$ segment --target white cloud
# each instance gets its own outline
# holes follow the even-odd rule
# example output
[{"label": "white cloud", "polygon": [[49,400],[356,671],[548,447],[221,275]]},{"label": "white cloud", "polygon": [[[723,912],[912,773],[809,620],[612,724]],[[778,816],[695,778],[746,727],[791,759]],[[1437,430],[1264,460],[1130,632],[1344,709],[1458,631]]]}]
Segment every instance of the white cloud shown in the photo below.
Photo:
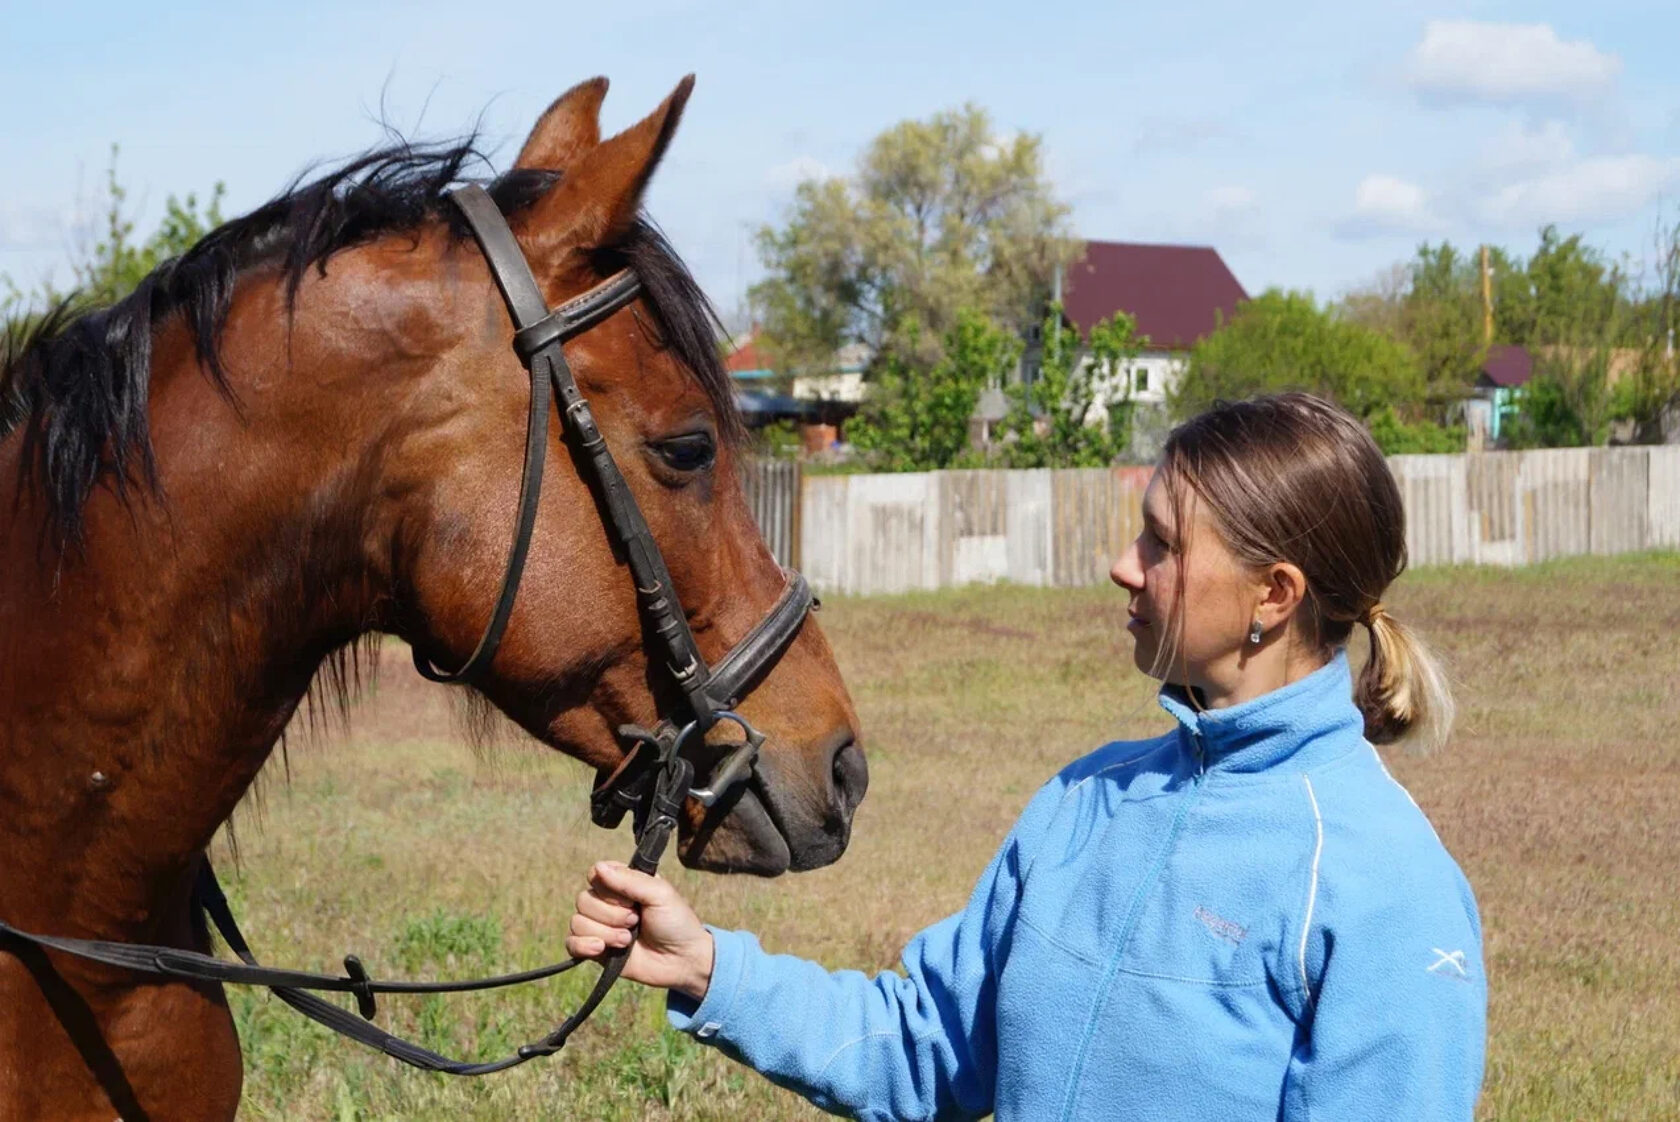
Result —
[{"label": "white cloud", "polygon": [[1257,197],[1251,189],[1242,186],[1231,185],[1212,188],[1205,193],[1205,200],[1216,214],[1233,214],[1254,211],[1257,206]]},{"label": "white cloud", "polygon": [[1571,162],[1575,157],[1575,145],[1563,121],[1549,120],[1537,126],[1512,122],[1488,143],[1484,151],[1483,164],[1486,170],[1509,177],[1553,169]]},{"label": "white cloud", "polygon": [[1336,225],[1335,231],[1340,237],[1353,239],[1391,234],[1425,234],[1435,232],[1443,225],[1436,215],[1428,193],[1418,185],[1391,175],[1377,173],[1366,176],[1356,187],[1353,212]]},{"label": "white cloud", "polygon": [[1666,191],[1680,188],[1680,157],[1659,157],[1643,154],[1587,158],[1507,185],[1484,200],[1480,207],[1487,220],[1509,226],[1531,228],[1548,223],[1608,221],[1635,214],[1657,200]]},{"label": "white cloud", "polygon": [[828,179],[832,173],[828,167],[813,157],[802,155],[787,162],[774,166],[766,173],[765,181],[768,186],[777,190],[790,190],[805,181]]},{"label": "white cloud", "polygon": [[1229,139],[1234,136],[1233,130],[1222,121],[1209,117],[1153,117],[1143,120],[1133,144],[1133,154],[1165,154],[1186,152],[1211,141]]},{"label": "white cloud", "polygon": [[1601,51],[1587,40],[1563,41],[1549,24],[1505,24],[1458,20],[1431,20],[1425,27],[1423,38],[1409,53],[1406,69],[1409,85],[1421,96],[1430,100],[1511,103],[1550,98],[1586,100],[1609,89],[1622,67],[1619,56]]}]

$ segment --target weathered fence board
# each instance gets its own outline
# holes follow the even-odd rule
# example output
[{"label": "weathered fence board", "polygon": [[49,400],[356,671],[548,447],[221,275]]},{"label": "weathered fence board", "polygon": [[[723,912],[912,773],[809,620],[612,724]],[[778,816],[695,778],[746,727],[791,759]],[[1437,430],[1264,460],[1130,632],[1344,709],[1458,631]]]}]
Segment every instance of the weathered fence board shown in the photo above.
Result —
[{"label": "weathered fence board", "polygon": [[1591,551],[1596,554],[1616,554],[1641,550],[1647,546],[1649,501],[1648,478],[1648,449],[1642,448],[1592,449],[1589,458],[1589,534]]},{"label": "weathered fence board", "polygon": [[801,470],[797,461],[749,460],[742,465],[742,483],[750,507],[768,547],[783,567],[799,568],[801,500]]},{"label": "weathered fence board", "polygon": [[1680,445],[1651,446],[1648,450],[1648,508],[1649,544],[1653,547],[1680,548]]},{"label": "weathered fence board", "polygon": [[1062,586],[1085,586],[1105,581],[1116,557],[1141,530],[1141,508],[1148,477],[1147,469],[1096,469],[1048,471],[1052,490],[1053,585]]},{"label": "weathered fence board", "polygon": [[1590,551],[1591,531],[1590,449],[1556,449],[1541,453],[1523,453],[1518,485],[1524,526],[1524,550],[1514,563],[1531,563],[1558,557],[1584,554]]},{"label": "weathered fence board", "polygon": [[[798,556],[817,588],[863,594],[997,581],[1076,587],[1104,581],[1113,561],[1136,534],[1148,472],[1142,469],[1084,469],[1052,471],[967,471],[914,474],[806,477],[801,491]],[[1406,507],[1408,551],[1411,565],[1469,564],[1520,565],[1569,555],[1621,553],[1656,547],[1680,547],[1680,446],[1394,456],[1389,461]]]}]

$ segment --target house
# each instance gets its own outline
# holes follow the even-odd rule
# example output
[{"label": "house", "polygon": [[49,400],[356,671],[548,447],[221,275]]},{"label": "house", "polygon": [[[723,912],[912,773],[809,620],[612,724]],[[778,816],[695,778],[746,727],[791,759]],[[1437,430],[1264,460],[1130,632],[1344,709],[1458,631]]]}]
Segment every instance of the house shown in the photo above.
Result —
[{"label": "house", "polygon": [[732,380],[738,383],[758,382],[772,378],[775,373],[758,346],[759,327],[755,323],[747,331],[726,340],[724,362],[725,368]]},{"label": "house", "polygon": [[794,375],[791,391],[796,398],[856,404],[862,401],[866,391],[865,372],[875,353],[868,345],[860,342],[853,342],[841,346],[835,353],[831,370]]},{"label": "house", "polygon": [[[1066,269],[1052,298],[1061,300],[1066,320],[1085,337],[1094,325],[1122,311],[1135,319],[1142,347],[1127,370],[1108,374],[1087,423],[1123,421],[1132,428],[1132,457],[1142,460],[1154,458],[1166,433],[1166,398],[1184,368],[1191,348],[1230,316],[1249,296],[1216,250],[1210,247],[1100,241],[1087,241],[1082,257]],[[1022,378],[1032,382],[1042,364],[1035,337],[1023,357]]]},{"label": "house", "polygon": [[1472,389],[1472,396],[1465,402],[1464,411],[1468,448],[1473,451],[1496,446],[1518,410],[1522,387],[1533,377],[1534,357],[1526,348],[1516,345],[1498,344],[1489,347]]},{"label": "house", "polygon": [[[1550,362],[1583,370],[1601,369],[1607,386],[1613,387],[1626,378],[1635,377],[1645,356],[1638,348],[1622,347],[1604,349],[1543,345],[1531,349],[1516,345],[1498,344],[1489,347],[1464,408],[1468,451],[1479,451],[1498,447],[1507,439],[1511,422],[1520,410],[1523,391],[1538,370]],[[1609,442],[1616,445],[1654,439],[1671,443],[1680,442],[1680,410],[1671,409],[1664,413],[1654,434],[1638,434],[1632,421],[1617,421],[1612,425]]]},{"label": "house", "polygon": [[758,329],[756,325],[727,343],[724,364],[735,388],[734,398],[750,430],[781,421],[791,421],[798,427],[804,449],[809,453],[820,453],[837,445],[844,422],[856,413],[862,394],[862,362],[855,371],[855,388],[848,379],[854,372],[842,368],[831,375],[817,376],[840,379],[836,388],[820,383],[818,389],[830,389],[830,394],[812,393],[803,383],[813,379],[795,376],[791,394],[776,392],[776,373],[758,346]]}]

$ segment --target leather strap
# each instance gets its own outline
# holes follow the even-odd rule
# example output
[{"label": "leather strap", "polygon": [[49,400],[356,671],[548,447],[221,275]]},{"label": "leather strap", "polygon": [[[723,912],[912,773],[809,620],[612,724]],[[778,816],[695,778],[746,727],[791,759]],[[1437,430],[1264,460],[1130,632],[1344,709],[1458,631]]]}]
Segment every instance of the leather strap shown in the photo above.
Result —
[{"label": "leather strap", "polygon": [[551,399],[548,379],[532,376],[530,402],[521,488],[512,540],[500,591],[489,622],[475,649],[463,665],[453,671],[440,670],[416,646],[412,648],[414,666],[421,675],[431,681],[448,684],[473,680],[488,667],[504,633],[516,600],[537,514],[548,439],[548,417]]},{"label": "leather strap", "polygon": [[[484,633],[464,665],[453,671],[439,670],[416,647],[414,665],[423,676],[442,683],[470,680],[489,667],[515,604],[540,496],[551,403],[557,399],[565,427],[586,457],[606,523],[626,555],[647,627],[657,638],[694,719],[680,731],[667,719],[654,732],[619,730],[634,746],[619,769],[599,785],[592,799],[595,821],[614,826],[628,809],[636,813],[634,868],[653,874],[677,826],[683,805],[691,795],[709,807],[750,775],[763,735],[730,709],[789,644],[816,603],[802,575],[793,572],[773,610],[712,670],[699,652],[657,545],[564,357],[563,342],[631,303],[641,291],[637,277],[625,270],[551,312],[505,220],[484,189],[471,184],[451,193],[484,253],[515,325],[515,347],[532,380],[521,495],[501,590]],[[345,957],[342,977],[262,966],[248,947],[206,858],[195,891],[195,901],[208,914],[240,963],[184,949],[33,934],[0,921],[0,943],[20,941],[148,975],[265,986],[304,1016],[413,1066],[463,1077],[497,1072],[558,1050],[599,1004],[621,973],[629,949],[611,949],[602,959],[603,971],[584,1003],[548,1035],[497,1062],[469,1063],[453,1060],[371,1025],[378,993],[438,993],[483,990],[551,977],[579,965],[574,959],[528,971],[460,982],[374,981],[354,955]],[[721,716],[739,723],[748,739],[714,770],[709,788],[696,792],[692,765],[679,753],[687,736],[707,731]],[[356,997],[360,1018],[308,991],[351,993]]]},{"label": "leather strap", "polygon": [[565,340],[597,324],[636,299],[641,287],[633,272],[622,271],[550,312],[541,291],[507,223],[486,190],[476,185],[466,185],[449,196],[462,212],[487,261],[515,326],[515,347],[530,376],[531,389],[520,496],[503,579],[487,626],[469,658],[453,672],[439,668],[416,645],[412,652],[415,669],[428,680],[448,684],[472,681],[488,669],[514,609],[538,509],[548,441],[548,422],[553,390],[561,382],[550,373],[557,364],[576,391],[561,346]]},{"label": "leather strap", "polygon": [[720,709],[732,710],[756,682],[757,678],[772,665],[797,634],[816,601],[803,574],[790,570],[789,583],[773,608],[711,671],[708,692]]}]

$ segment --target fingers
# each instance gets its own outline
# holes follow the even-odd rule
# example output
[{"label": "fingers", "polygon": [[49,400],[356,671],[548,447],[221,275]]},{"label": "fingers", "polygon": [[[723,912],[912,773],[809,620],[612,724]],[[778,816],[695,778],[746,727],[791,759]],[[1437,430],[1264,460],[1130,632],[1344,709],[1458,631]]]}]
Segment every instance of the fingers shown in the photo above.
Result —
[{"label": "fingers", "polygon": [[639,918],[635,910],[618,902],[616,894],[605,896],[598,889],[586,889],[577,895],[575,904],[578,913],[603,925],[623,929],[633,927]]},{"label": "fingers", "polygon": [[565,946],[568,956],[579,959],[591,959],[598,958],[605,954],[608,948],[606,942],[600,938],[585,936],[568,936],[565,940]]},{"label": "fingers", "polygon": [[597,895],[620,903],[657,906],[675,902],[678,898],[674,889],[664,880],[634,870],[618,862],[599,862],[590,869],[590,883]]},{"label": "fingers", "polygon": [[574,914],[569,925],[570,937],[593,940],[604,946],[629,946],[633,938],[633,933],[626,928],[600,923],[580,914]]}]

